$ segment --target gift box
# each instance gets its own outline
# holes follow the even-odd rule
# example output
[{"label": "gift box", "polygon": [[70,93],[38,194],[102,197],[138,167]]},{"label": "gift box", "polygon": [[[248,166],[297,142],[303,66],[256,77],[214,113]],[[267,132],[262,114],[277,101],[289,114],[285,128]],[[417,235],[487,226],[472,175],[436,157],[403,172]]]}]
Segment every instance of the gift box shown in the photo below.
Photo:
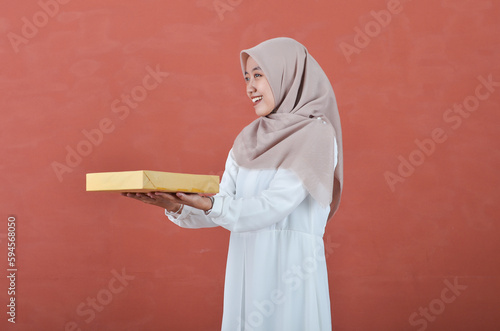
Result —
[{"label": "gift box", "polygon": [[219,176],[176,173],[165,172],[144,170],[138,171],[107,172],[95,173],[86,173],[86,191],[105,191],[128,192],[149,192],[154,191],[214,194],[219,192]]}]

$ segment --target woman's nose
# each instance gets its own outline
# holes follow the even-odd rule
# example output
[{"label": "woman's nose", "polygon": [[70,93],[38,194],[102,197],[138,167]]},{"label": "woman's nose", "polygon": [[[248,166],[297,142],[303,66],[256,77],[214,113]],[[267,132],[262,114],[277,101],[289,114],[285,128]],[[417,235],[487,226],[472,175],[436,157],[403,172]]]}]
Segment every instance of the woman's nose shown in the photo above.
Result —
[{"label": "woman's nose", "polygon": [[248,93],[254,92],[256,91],[256,87],[255,89],[252,79],[251,81],[249,81],[246,87]]}]

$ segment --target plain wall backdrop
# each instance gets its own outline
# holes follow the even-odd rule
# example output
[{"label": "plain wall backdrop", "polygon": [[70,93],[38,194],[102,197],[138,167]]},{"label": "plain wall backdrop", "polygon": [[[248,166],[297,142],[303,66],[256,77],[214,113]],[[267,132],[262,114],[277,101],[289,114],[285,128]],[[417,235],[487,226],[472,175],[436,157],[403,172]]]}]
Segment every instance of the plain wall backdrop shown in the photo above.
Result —
[{"label": "plain wall backdrop", "polygon": [[[218,330],[221,324],[225,265],[229,234],[225,229],[184,230],[169,222],[160,209],[110,193],[85,192],[85,174],[93,171],[151,170],[221,175],[229,148],[240,130],[257,117],[247,96],[239,62],[239,52],[272,37],[288,36],[304,44],[325,70],[336,94],[343,125],[345,181],[341,206],[325,232],[334,331],[437,330],[498,330],[500,326],[499,204],[500,44],[500,2],[491,0],[439,0],[267,1],[229,0],[165,1],[70,0],[0,1],[0,154],[0,208],[0,330]],[[8,270],[8,217],[15,217],[15,324],[8,321],[11,280]]]}]

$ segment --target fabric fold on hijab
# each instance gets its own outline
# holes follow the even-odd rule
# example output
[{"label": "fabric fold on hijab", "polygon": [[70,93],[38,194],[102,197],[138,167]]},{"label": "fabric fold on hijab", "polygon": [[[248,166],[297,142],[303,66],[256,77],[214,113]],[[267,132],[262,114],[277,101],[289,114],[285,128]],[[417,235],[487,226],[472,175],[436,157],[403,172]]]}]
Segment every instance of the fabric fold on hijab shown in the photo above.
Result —
[{"label": "fabric fold on hijab", "polygon": [[[330,205],[330,217],[338,210],[343,184],[343,157],[341,125],[335,95],[328,78],[320,66],[303,45],[291,38],[274,38],[266,41],[250,49],[241,51],[241,64],[244,75],[247,60],[250,55],[261,67],[273,91],[276,107],[273,113],[265,117],[260,117],[243,129],[237,137],[233,146],[233,156],[239,165],[251,169],[271,169],[282,168],[291,170],[300,178],[311,196],[324,206]],[[336,167],[334,157],[335,146],[337,150]]]}]

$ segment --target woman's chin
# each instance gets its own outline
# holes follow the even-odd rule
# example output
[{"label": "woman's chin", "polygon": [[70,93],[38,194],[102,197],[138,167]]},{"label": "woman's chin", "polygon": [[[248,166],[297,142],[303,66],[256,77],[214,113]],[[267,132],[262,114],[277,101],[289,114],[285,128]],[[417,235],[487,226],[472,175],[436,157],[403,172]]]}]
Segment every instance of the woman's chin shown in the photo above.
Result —
[{"label": "woman's chin", "polygon": [[263,117],[269,115],[272,111],[273,110],[266,109],[258,106],[256,107],[255,108],[255,112],[258,116]]}]

